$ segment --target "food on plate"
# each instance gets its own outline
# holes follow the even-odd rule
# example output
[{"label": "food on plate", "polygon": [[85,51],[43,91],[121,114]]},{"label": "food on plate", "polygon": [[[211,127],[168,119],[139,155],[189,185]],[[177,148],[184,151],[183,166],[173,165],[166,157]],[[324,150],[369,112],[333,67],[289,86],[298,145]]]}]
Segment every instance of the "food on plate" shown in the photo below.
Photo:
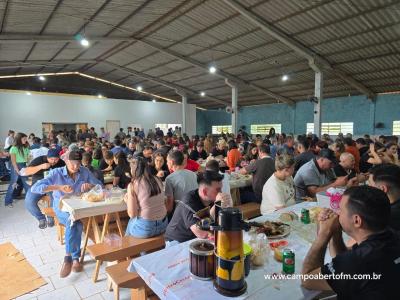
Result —
[{"label": "food on plate", "polygon": [[103,194],[99,194],[93,193],[87,192],[89,193],[85,193],[82,195],[82,199],[86,201],[93,202],[97,202],[105,200]]},{"label": "food on plate", "polygon": [[319,207],[314,207],[309,209],[310,217],[310,221],[314,223],[316,223],[317,222],[319,213],[321,212],[323,208]]},{"label": "food on plate", "polygon": [[287,212],[285,212],[280,215],[279,219],[284,222],[291,222],[299,219],[299,218],[295,212],[291,211]]},{"label": "food on plate", "polygon": [[281,241],[271,242],[269,244],[272,249],[277,248],[283,248],[287,246],[288,244],[289,243],[285,240],[279,240]]},{"label": "food on plate", "polygon": [[272,237],[282,235],[286,233],[288,225],[281,222],[275,221],[267,221],[262,224],[261,225],[257,230],[258,233],[263,233],[269,237]]}]

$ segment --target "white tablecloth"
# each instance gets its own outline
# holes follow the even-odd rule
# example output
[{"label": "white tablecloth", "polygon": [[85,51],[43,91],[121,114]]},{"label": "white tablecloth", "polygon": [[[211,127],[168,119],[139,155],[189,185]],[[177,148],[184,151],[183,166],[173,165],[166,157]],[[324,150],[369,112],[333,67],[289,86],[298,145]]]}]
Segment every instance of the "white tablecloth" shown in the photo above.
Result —
[{"label": "white tablecloth", "polygon": [[240,188],[253,185],[252,184],[252,175],[243,175],[239,174],[241,175],[232,176],[232,174],[229,180],[230,187],[231,189],[236,188]]},{"label": "white tablecloth", "polygon": [[118,212],[127,210],[126,204],[123,200],[117,203],[108,203],[104,201],[96,202],[90,202],[83,200],[77,196],[70,196],[62,200],[63,204],[62,211],[65,211],[71,214],[70,215],[71,221],[73,221],[84,218],[93,216],[104,215],[104,214]]},{"label": "white tablecloth", "polygon": [[[190,276],[189,267],[189,245],[191,241],[188,241],[157,252],[140,257],[133,260],[133,264],[139,274],[153,291],[162,299],[188,299],[192,300],[209,299],[215,300],[222,299],[230,299],[216,292],[211,281],[203,281],[194,279]],[[280,273],[283,265],[275,260],[271,251],[268,263],[263,267],[251,271],[246,280],[248,287],[246,293],[235,299],[311,299],[320,293],[319,292],[307,290],[300,286],[300,280],[268,280],[263,276],[267,274]],[[294,250],[295,254],[295,273],[300,273],[304,257],[312,244],[294,230],[286,239],[289,243],[288,247]],[[297,212],[301,211],[301,207],[312,207],[316,203],[301,203],[284,210],[293,210]],[[315,224],[309,224],[307,230],[309,237],[315,237],[316,232],[316,228]],[[278,217],[281,212],[277,212],[268,216],[262,216],[256,219],[260,221],[268,219],[274,219]],[[248,235],[245,233],[245,240],[248,240]]]}]

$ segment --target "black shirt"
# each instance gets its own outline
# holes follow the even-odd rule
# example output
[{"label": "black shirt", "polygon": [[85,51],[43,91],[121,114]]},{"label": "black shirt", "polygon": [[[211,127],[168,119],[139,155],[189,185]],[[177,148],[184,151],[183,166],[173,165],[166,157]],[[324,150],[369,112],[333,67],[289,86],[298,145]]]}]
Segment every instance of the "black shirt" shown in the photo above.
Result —
[{"label": "black shirt", "polygon": [[[164,164],[161,169],[164,173],[164,176],[162,177],[157,177],[160,179],[164,182],[166,178],[170,173],[168,169],[168,166],[165,164]],[[157,170],[155,167],[156,166],[150,165],[149,168],[151,173],[155,176],[157,176],[158,171]]]},{"label": "black shirt", "polygon": [[[103,159],[101,159],[99,163],[99,170],[102,170],[100,171],[107,169],[109,166],[105,160]],[[116,166],[114,162],[113,161],[112,168],[114,170]]]},{"label": "black shirt", "polygon": [[327,282],[338,296],[338,299],[344,299],[348,300],[353,299],[399,299],[398,282],[400,275],[400,239],[398,235],[390,230],[383,231],[383,232],[371,235],[359,245],[354,245],[353,249],[337,255],[332,261],[321,268],[322,274],[333,274],[338,275],[342,273],[351,275],[360,274],[370,274],[371,278],[375,275],[382,274],[379,280],[368,279],[328,279]]},{"label": "black shirt", "polygon": [[[33,184],[39,180],[43,179],[44,177],[44,171],[48,171],[48,170],[57,168],[65,166],[65,162],[62,160],[60,158],[56,165],[52,166],[48,169],[44,170],[41,170],[36,173],[32,175],[32,184]],[[30,164],[29,163],[29,167],[33,167],[38,166],[42,164],[48,163],[47,156],[39,156],[32,160]]]},{"label": "black shirt", "polygon": [[128,165],[124,170],[122,166],[116,166],[115,170],[114,171],[114,177],[118,177],[119,179],[119,181],[118,186],[122,189],[126,189],[128,185],[131,181],[130,173],[130,169]]},{"label": "black shirt", "polygon": [[366,151],[362,156],[361,154],[360,161],[360,172],[365,173],[366,173],[370,170],[369,169],[373,167],[373,165],[367,162],[370,157],[368,153],[368,151]]},{"label": "black shirt", "polygon": [[184,205],[185,204],[192,208],[192,210],[196,212],[200,210],[205,208],[202,202],[198,193],[198,189],[191,191],[184,196],[182,201],[184,204],[179,202],[176,207],[175,211],[171,220],[166,230],[165,237],[166,241],[177,241],[181,243],[192,239],[196,237],[194,233],[191,231],[190,227],[198,222],[199,220],[193,216],[193,212]]},{"label": "black shirt", "polygon": [[214,148],[212,151],[212,156],[214,157],[221,156],[226,157],[227,155],[227,151],[225,149],[221,150],[217,148]]},{"label": "black shirt", "polygon": [[390,224],[391,228],[397,231],[400,231],[400,199],[397,200],[397,201],[391,204],[391,215]]},{"label": "black shirt", "polygon": [[339,164],[333,168],[334,173],[336,177],[348,176],[348,179],[351,179],[356,176],[356,174],[355,170],[351,170],[351,172],[349,173]]},{"label": "black shirt", "polygon": [[191,159],[195,161],[196,161],[201,158],[202,159],[204,160],[207,159],[207,152],[204,150],[203,150],[200,152],[197,151],[197,149],[190,152],[190,159]]},{"label": "black shirt", "polygon": [[256,197],[255,202],[261,202],[262,198],[262,193],[263,187],[266,182],[272,175],[275,171],[275,164],[274,160],[270,157],[265,157],[250,164],[245,168],[248,173],[253,174],[252,185],[255,196]]}]

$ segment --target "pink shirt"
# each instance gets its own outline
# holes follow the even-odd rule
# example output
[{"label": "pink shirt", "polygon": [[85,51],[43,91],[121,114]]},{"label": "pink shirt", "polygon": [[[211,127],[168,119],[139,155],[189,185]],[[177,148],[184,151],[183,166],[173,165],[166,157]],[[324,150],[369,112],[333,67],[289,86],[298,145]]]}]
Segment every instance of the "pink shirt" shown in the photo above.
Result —
[{"label": "pink shirt", "polygon": [[165,195],[163,189],[162,182],[157,179],[159,185],[161,190],[160,194],[150,197],[150,189],[143,179],[139,182],[135,181],[133,184],[131,183],[128,185],[127,194],[126,193],[128,207],[132,204],[134,215],[133,217],[138,216],[144,219],[153,221],[160,220],[164,219],[167,213],[165,201]]}]

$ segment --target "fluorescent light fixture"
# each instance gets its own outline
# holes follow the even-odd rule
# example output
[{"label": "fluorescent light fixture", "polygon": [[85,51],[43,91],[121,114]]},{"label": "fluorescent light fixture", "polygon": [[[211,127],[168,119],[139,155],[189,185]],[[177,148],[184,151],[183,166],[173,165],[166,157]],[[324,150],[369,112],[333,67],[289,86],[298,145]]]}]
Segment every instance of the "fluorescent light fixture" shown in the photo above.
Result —
[{"label": "fluorescent light fixture", "polygon": [[152,99],[152,102],[155,103],[156,103],[156,99]]},{"label": "fluorescent light fixture", "polygon": [[209,72],[212,74],[216,73],[217,70],[215,66],[210,66],[209,68]]},{"label": "fluorescent light fixture", "polygon": [[289,78],[289,76],[287,75],[283,75],[282,77],[282,81],[287,81]]},{"label": "fluorescent light fixture", "polygon": [[47,79],[42,75],[41,75],[38,77],[40,81],[44,81]]},{"label": "fluorescent light fixture", "polygon": [[83,38],[80,40],[80,44],[85,47],[88,47],[90,45],[89,41],[85,38]]},{"label": "fluorescent light fixture", "polygon": [[137,89],[140,93],[143,89],[142,86],[137,86]]},{"label": "fluorescent light fixture", "polygon": [[27,93],[25,94],[30,96],[31,94],[32,93],[28,91],[29,92],[25,92]]},{"label": "fluorescent light fixture", "polygon": [[99,98],[103,98],[103,95],[102,94],[98,94],[97,97]]},{"label": "fluorescent light fixture", "polygon": [[206,94],[203,90],[200,94],[201,97],[204,97]]}]

